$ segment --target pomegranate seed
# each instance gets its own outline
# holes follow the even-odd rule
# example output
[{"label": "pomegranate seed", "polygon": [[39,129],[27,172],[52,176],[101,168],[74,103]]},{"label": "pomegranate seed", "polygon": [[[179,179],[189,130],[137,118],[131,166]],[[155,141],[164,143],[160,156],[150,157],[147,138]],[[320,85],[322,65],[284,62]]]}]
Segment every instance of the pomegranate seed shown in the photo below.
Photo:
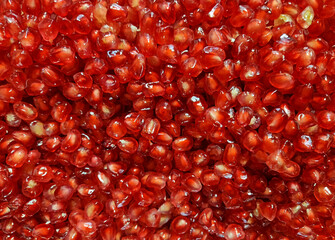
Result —
[{"label": "pomegranate seed", "polygon": [[254,13],[254,11],[249,6],[245,5],[239,5],[235,12],[233,14],[231,18],[230,16],[230,23],[231,23],[233,27],[239,27],[243,26],[253,17]]},{"label": "pomegranate seed", "polygon": [[45,0],[3,0],[0,4],[0,80],[4,82],[0,86],[0,164],[0,235],[6,239],[146,239],[297,239],[330,239],[334,234],[334,199],[335,173],[333,161],[335,104],[334,9],[332,0],[283,1],[279,0],[230,0],[218,2],[213,0],[192,0],[148,2],[143,0],[97,1]]},{"label": "pomegranate seed", "polygon": [[117,141],[117,145],[120,149],[120,150],[125,152],[128,153],[132,154],[136,152],[138,147],[138,142],[133,138],[129,137],[126,137],[122,138]]},{"label": "pomegranate seed", "polygon": [[152,208],[144,213],[144,214],[141,218],[141,219],[146,226],[151,227],[158,227],[160,221],[161,215],[161,213],[156,210],[158,209]]},{"label": "pomegranate seed", "polygon": [[67,135],[62,142],[61,147],[62,150],[66,152],[73,152],[78,149],[81,144],[81,135],[79,131],[75,129],[71,129],[67,134]]},{"label": "pomegranate seed", "polygon": [[202,188],[202,186],[200,180],[198,178],[191,174],[190,174],[186,176],[185,177],[182,181],[182,183],[189,192],[200,192]]},{"label": "pomegranate seed", "polygon": [[166,177],[162,174],[156,173],[152,173],[151,175],[150,173],[146,180],[146,185],[150,188],[161,189],[165,188],[166,184]]},{"label": "pomegranate seed", "polygon": [[213,186],[218,184],[220,180],[220,178],[219,177],[215,175],[214,171],[210,170],[204,170],[201,175],[201,181],[203,185],[208,186]]},{"label": "pomegranate seed", "polygon": [[65,101],[60,103],[53,106],[53,107],[51,111],[51,116],[52,114],[53,119],[59,122],[63,122],[67,120],[68,117],[72,110],[72,106],[67,102],[66,103]]},{"label": "pomegranate seed", "polygon": [[54,232],[54,227],[52,225],[48,224],[40,224],[36,226],[35,226],[32,232],[32,236],[37,237],[43,238],[45,239],[49,239],[53,236]]},{"label": "pomegranate seed", "polygon": [[189,231],[190,225],[190,220],[188,218],[181,216],[175,217],[171,224],[171,230],[176,233],[179,234],[184,234]]},{"label": "pomegranate seed", "polygon": [[19,168],[23,166],[26,162],[28,158],[28,154],[27,149],[23,146],[18,146],[17,148],[10,151],[6,158],[6,162],[9,166]]},{"label": "pomegranate seed", "polygon": [[229,240],[238,239],[243,239],[245,237],[245,233],[240,225],[234,224],[230,224],[226,229],[224,234],[225,238]]},{"label": "pomegranate seed", "polygon": [[38,27],[40,33],[42,37],[45,41],[50,41],[54,40],[57,36],[58,35],[59,27],[56,22],[56,18],[55,20],[54,16],[46,16],[43,20],[39,22]]},{"label": "pomegranate seed", "polygon": [[74,31],[78,33],[79,34],[87,34],[91,31],[92,25],[89,18],[87,17],[83,14],[78,14],[72,18],[71,22],[73,26]]},{"label": "pomegranate seed", "polygon": [[55,189],[54,193],[56,197],[56,199],[65,201],[70,200],[74,192],[74,190],[71,186],[67,185],[60,185]]},{"label": "pomegranate seed", "polygon": [[312,23],[314,16],[314,11],[312,7],[311,6],[307,6],[297,17],[297,21],[300,26],[305,29],[309,27]]},{"label": "pomegranate seed", "polygon": [[163,21],[169,24],[173,24],[174,23],[176,19],[176,15],[175,8],[174,4],[170,2],[163,2],[159,4],[158,3],[157,9],[159,14]]},{"label": "pomegranate seed", "polygon": [[22,93],[14,88],[12,85],[4,85],[0,86],[0,100],[5,102],[14,103],[20,101],[22,98]]},{"label": "pomegranate seed", "polygon": [[118,5],[120,4],[114,3],[110,5],[107,12],[107,20],[110,21],[120,21],[124,20],[127,16],[128,13],[125,7]]},{"label": "pomegranate seed", "polygon": [[32,198],[39,196],[42,192],[43,190],[43,186],[39,183],[32,177],[28,176],[29,177],[26,177],[22,183],[22,193],[26,196]]},{"label": "pomegranate seed", "polygon": [[77,231],[81,234],[85,236],[93,236],[95,234],[97,227],[96,228],[96,223],[94,221],[88,220],[83,219],[78,222],[75,227]]},{"label": "pomegranate seed", "polygon": [[273,221],[276,216],[277,208],[276,204],[275,203],[267,202],[262,202],[264,203],[260,203],[260,211],[263,216],[270,221]]},{"label": "pomegranate seed", "polygon": [[36,166],[33,171],[34,178],[39,182],[48,182],[53,178],[53,174],[52,169],[50,166],[38,165],[40,166]]},{"label": "pomegranate seed", "polygon": [[128,176],[124,178],[121,186],[121,190],[125,193],[128,194],[132,194],[139,191],[141,187],[141,183],[137,177],[136,176],[128,175]]},{"label": "pomegranate seed", "polygon": [[88,88],[88,89],[92,87],[93,81],[90,75],[87,74],[83,72],[77,72],[73,77],[73,78],[75,82],[79,88]]},{"label": "pomegranate seed", "polygon": [[64,65],[73,62],[74,60],[75,53],[74,52],[69,46],[64,46],[62,47],[56,47],[51,49],[50,52],[50,60],[53,64],[58,65]]},{"label": "pomegranate seed", "polygon": [[13,108],[16,115],[23,120],[30,120],[30,121],[35,119],[38,115],[37,109],[32,105],[28,103],[22,102],[18,102],[14,104],[13,103]]},{"label": "pomegranate seed", "polygon": [[172,148],[177,151],[187,151],[191,149],[193,145],[193,142],[191,138],[189,137],[180,137],[176,139],[175,139],[172,144]]}]

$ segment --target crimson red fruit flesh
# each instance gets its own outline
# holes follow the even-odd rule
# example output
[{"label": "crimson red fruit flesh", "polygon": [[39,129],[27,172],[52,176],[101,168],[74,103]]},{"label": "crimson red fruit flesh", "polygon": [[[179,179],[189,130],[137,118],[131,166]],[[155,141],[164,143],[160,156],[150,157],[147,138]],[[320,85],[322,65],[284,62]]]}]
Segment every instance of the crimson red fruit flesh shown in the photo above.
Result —
[{"label": "crimson red fruit flesh", "polygon": [[0,8],[0,239],[128,240],[221,239],[231,240],[296,239],[330,240],[335,238],[335,49],[335,0],[225,0],[162,0],[158,1],[138,0],[1,0]]}]

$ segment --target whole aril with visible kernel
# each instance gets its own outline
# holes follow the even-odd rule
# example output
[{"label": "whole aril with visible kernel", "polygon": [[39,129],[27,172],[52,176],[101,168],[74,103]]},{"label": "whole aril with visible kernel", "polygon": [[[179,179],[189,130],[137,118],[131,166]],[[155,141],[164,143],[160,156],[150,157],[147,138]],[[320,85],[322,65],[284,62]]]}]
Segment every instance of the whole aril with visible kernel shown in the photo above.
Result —
[{"label": "whole aril with visible kernel", "polygon": [[177,0],[173,1],[123,0],[116,1],[100,0],[1,0],[0,8],[0,239],[128,240],[217,239],[235,240],[292,239],[330,240],[335,238],[335,34],[335,0],[243,0]]}]

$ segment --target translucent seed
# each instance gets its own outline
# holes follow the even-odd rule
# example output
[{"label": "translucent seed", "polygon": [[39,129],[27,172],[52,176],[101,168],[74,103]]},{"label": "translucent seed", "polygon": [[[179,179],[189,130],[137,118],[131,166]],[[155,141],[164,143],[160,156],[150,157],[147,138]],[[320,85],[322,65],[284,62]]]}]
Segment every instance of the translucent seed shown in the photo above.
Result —
[{"label": "translucent seed", "polygon": [[311,25],[314,18],[314,11],[312,7],[311,6],[307,6],[297,17],[297,21],[300,26],[305,29],[309,28],[310,24]]}]

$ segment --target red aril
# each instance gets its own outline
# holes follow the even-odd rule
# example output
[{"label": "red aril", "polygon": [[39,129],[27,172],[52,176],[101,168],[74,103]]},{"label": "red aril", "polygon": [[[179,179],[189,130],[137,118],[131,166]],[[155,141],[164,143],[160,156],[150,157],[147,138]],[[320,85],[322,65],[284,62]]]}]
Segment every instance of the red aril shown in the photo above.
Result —
[{"label": "red aril", "polygon": [[278,0],[230,0],[218,2],[213,0],[150,1],[140,0],[101,1],[41,0],[3,0],[0,5],[0,137],[0,235],[6,239],[121,239],[125,240],[212,239],[330,239],[333,235],[335,171],[334,159],[335,113],[334,0],[304,0],[300,1]]}]

